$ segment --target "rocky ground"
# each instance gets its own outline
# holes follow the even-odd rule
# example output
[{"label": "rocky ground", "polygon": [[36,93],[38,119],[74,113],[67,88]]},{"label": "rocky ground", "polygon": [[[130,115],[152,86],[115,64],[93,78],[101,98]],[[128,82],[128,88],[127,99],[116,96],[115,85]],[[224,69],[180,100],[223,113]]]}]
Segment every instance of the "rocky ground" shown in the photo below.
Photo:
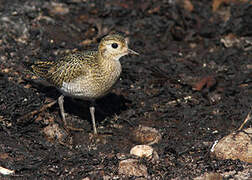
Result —
[{"label": "rocky ground", "polygon": [[[240,160],[218,159],[210,153],[215,141],[237,130],[251,111],[252,99],[251,93],[252,61],[252,5],[250,1],[222,0],[191,0],[149,1],[139,0],[107,1],[65,0],[61,1],[29,0],[0,0],[0,145],[0,167],[12,170],[9,175],[0,174],[0,179],[141,179],[184,179],[203,178],[248,179],[252,176],[251,164]],[[96,48],[101,37],[113,31],[122,32],[129,38],[129,47],[140,53],[140,56],[128,56],[121,59],[123,70],[120,80],[110,94],[97,101],[97,110],[96,115],[100,137],[92,137],[92,125],[89,113],[88,102],[66,98],[65,105],[67,121],[76,127],[85,129],[80,132],[68,132],[64,130],[57,104],[53,105],[59,94],[55,88],[46,85],[25,69],[22,63],[46,59],[54,59],[70,52]],[[138,144],[150,144],[155,153],[151,159],[146,157],[138,158],[130,154],[130,149]],[[126,159],[131,159],[128,167],[136,165],[135,173],[122,169]],[[251,120],[248,120],[243,128],[251,127]],[[147,127],[148,131],[143,131],[141,127]]]}]

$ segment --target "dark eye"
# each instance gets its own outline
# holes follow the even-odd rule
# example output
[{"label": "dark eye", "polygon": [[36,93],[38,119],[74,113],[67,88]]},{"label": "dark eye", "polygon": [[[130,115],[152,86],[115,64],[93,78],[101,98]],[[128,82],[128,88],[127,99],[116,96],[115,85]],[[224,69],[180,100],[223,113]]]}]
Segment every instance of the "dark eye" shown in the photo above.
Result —
[{"label": "dark eye", "polygon": [[110,46],[113,46],[111,47],[115,49],[119,46],[118,45],[117,43],[114,43]]}]

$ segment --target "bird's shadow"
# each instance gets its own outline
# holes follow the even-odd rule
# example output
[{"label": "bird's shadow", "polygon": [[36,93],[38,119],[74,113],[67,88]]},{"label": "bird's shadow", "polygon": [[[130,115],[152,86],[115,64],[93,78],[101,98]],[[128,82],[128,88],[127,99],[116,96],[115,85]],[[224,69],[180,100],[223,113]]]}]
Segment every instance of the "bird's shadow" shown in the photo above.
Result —
[{"label": "bird's shadow", "polygon": [[[96,100],[95,109],[95,114],[96,122],[98,123],[102,121],[107,117],[109,117],[121,114],[119,113],[128,109],[128,108],[127,104],[131,103],[131,101],[124,98],[124,96],[115,94],[116,93],[110,93],[105,96],[101,98]],[[65,113],[70,114],[68,115],[78,116],[80,119],[89,120],[89,121],[91,125],[91,116],[89,110],[90,103],[91,102],[87,101],[66,96],[64,98],[64,107]],[[57,100],[58,98],[61,94],[55,87],[51,86],[42,80],[42,81],[38,80],[34,81],[35,80],[26,80],[33,86],[31,87],[36,89],[41,93],[43,93],[46,97]],[[57,109],[59,113],[59,108],[58,104],[51,108],[51,111],[57,111]]]},{"label": "bird's shadow", "polygon": [[[104,120],[105,118],[120,114],[120,112],[126,110],[127,108],[126,103],[129,103],[130,101],[126,99],[121,95],[117,95],[113,93],[110,93],[105,96],[101,98],[96,100],[95,107],[95,114],[96,122],[100,122]],[[65,97],[65,104],[64,102],[65,111],[70,114],[75,115],[81,118],[82,119],[88,119],[91,123],[91,118],[89,110],[90,104],[90,102],[88,101],[83,100],[79,99],[74,99],[69,97]]]}]

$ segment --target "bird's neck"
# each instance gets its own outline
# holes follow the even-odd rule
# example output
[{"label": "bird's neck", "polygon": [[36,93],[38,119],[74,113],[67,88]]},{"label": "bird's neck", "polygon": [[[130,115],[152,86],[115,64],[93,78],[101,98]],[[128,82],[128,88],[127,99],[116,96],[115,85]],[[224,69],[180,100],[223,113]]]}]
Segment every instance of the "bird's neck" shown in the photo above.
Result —
[{"label": "bird's neck", "polygon": [[122,68],[121,70],[121,65],[119,60],[121,56],[111,56],[107,54],[106,56],[103,55],[99,53],[98,58],[99,63],[101,67],[101,69],[103,69],[105,71],[109,72],[117,76],[118,75],[120,75]]}]

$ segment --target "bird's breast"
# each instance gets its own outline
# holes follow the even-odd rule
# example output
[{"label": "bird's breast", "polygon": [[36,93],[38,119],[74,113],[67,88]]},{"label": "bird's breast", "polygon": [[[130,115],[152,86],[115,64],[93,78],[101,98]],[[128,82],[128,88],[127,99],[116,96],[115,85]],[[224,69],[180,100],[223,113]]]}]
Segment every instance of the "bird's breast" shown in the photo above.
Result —
[{"label": "bird's breast", "polygon": [[69,82],[63,82],[60,91],[65,95],[87,100],[94,99],[101,97],[105,95],[110,91],[113,86],[117,81],[120,75],[121,71],[121,66],[119,61],[118,61],[113,64],[108,64],[108,65],[101,68],[97,69],[91,71],[85,75],[79,77]]}]

